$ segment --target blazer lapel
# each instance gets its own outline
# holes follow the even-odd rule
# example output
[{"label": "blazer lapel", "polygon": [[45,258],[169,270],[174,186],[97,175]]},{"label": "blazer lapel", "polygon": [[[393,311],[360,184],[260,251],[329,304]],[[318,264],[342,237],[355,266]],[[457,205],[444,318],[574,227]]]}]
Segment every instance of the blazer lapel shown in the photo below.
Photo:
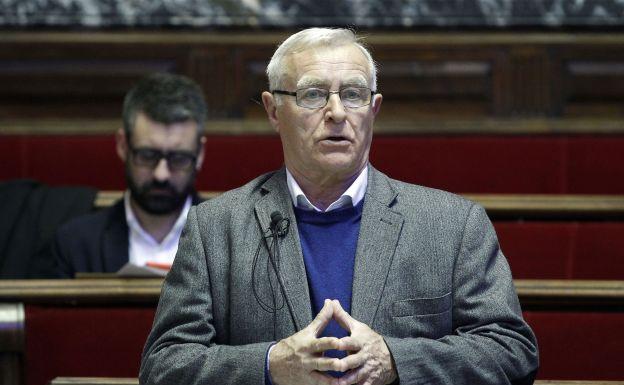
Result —
[{"label": "blazer lapel", "polygon": [[277,211],[290,220],[290,227],[285,237],[281,238],[279,243],[281,259],[280,270],[284,285],[287,304],[297,332],[307,326],[312,320],[312,310],[305,267],[291,198],[286,183],[285,169],[283,168],[266,181],[262,187],[265,194],[255,205],[255,213],[261,229],[266,230],[270,228],[271,214]]},{"label": "blazer lapel", "polygon": [[372,325],[375,317],[401,231],[403,223],[402,215],[391,209],[391,204],[395,201],[397,194],[388,182],[388,178],[370,165],[369,175],[355,260],[352,294],[351,315],[356,319],[368,325]]},{"label": "blazer lapel", "polygon": [[125,264],[129,261],[129,250],[128,227],[126,222],[123,199],[113,207],[107,226],[102,236],[102,249],[101,257],[102,271],[111,273],[117,271]]}]

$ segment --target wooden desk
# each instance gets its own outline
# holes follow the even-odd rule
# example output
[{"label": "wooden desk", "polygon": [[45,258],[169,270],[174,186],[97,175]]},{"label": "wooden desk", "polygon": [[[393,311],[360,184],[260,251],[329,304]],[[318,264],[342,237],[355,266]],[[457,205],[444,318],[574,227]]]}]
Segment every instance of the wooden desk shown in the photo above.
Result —
[{"label": "wooden desk", "polygon": [[[122,278],[86,278],[71,280],[0,280],[0,302],[20,302],[28,304],[103,305],[157,305],[163,280],[159,278],[140,279]],[[588,306],[592,307],[605,305],[611,308],[616,307],[624,311],[624,281],[592,280],[514,280],[516,289],[524,310],[541,309],[544,305],[552,308]]]},{"label": "wooden desk", "polygon": [[[151,326],[162,283],[162,279],[145,279],[94,278],[70,280],[38,280],[0,281],[0,302],[11,316],[0,316],[13,327],[11,344],[0,343],[0,364],[4,384],[44,385],[55,377],[81,377],[89,376],[133,378],[137,376],[142,348]],[[624,320],[624,281],[580,281],[516,280],[515,284],[523,307],[525,317],[537,335],[541,358],[540,378],[579,379],[584,380],[597,379],[614,380],[624,378],[624,369],[614,361],[624,355],[624,347],[619,338]],[[8,328],[0,329],[0,342],[5,341]],[[575,384],[571,383],[551,382],[550,384]],[[63,378],[57,381],[70,381]]]},{"label": "wooden desk", "polygon": [[[486,210],[489,216],[495,218],[551,218],[563,219],[580,218],[584,219],[591,218],[624,218],[624,196],[618,195],[588,195],[566,194],[464,194],[465,197],[482,205]],[[122,197],[122,191],[99,191],[95,201],[95,208],[101,208],[110,206]],[[205,199],[210,199],[220,195],[222,191],[203,191],[199,194]]]}]

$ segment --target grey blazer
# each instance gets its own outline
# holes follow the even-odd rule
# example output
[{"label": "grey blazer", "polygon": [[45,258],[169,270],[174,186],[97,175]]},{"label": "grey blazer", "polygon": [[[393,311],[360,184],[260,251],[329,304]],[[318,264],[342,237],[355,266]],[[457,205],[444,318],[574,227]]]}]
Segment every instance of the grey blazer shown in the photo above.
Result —
[{"label": "grey blazer", "polygon": [[[383,335],[394,358],[400,384],[532,384],[538,365],[538,356],[535,336],[523,319],[507,262],[500,250],[494,230],[482,207],[453,194],[395,181],[370,166],[354,269],[351,315]],[[153,327],[144,349],[140,373],[140,384],[263,384],[266,352],[271,343],[293,334],[310,323],[313,317],[305,268],[291,200],[283,170],[261,176],[248,184],[191,209],[173,266],[164,283]],[[278,210],[291,220],[290,231],[280,241],[281,273],[285,287],[285,306],[273,314],[262,309],[252,292],[252,267],[257,246],[270,225],[270,214]],[[268,302],[269,285],[266,268],[256,269],[257,292]],[[267,250],[263,245],[259,255],[266,260]]]}]

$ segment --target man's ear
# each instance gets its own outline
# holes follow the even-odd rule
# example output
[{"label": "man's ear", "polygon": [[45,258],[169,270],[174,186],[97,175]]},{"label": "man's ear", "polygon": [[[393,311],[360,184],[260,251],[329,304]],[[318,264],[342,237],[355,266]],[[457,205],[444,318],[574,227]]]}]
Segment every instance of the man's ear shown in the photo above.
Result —
[{"label": "man's ear", "polygon": [[372,110],[375,117],[379,112],[381,107],[381,106],[383,98],[382,94],[375,94],[374,96],[373,94],[372,105]]},{"label": "man's ear", "polygon": [[119,158],[125,163],[127,160],[128,148],[129,148],[125,131],[122,127],[117,130],[115,137],[116,139],[116,151]]},{"label": "man's ear", "polygon": [[279,133],[279,121],[277,113],[277,105],[276,100],[274,95],[267,91],[262,93],[262,101],[270,123],[273,127],[275,131]]},{"label": "man's ear", "polygon": [[202,167],[204,159],[205,151],[204,146],[205,148],[206,138],[207,137],[203,136],[202,136],[199,141],[199,150],[195,167],[197,171],[200,171]]}]

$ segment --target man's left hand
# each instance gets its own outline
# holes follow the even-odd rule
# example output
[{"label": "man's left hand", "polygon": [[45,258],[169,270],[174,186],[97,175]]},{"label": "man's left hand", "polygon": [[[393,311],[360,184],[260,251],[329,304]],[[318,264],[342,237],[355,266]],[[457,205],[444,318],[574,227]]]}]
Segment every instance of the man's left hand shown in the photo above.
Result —
[{"label": "man's left hand", "polygon": [[341,360],[341,369],[346,374],[338,380],[341,385],[359,384],[364,385],[380,385],[392,383],[397,377],[396,369],[390,352],[382,336],[378,334],[365,324],[356,320],[344,310],[338,301],[334,299],[334,318],[345,330],[349,331],[350,335],[339,340],[339,349],[351,353]]}]

